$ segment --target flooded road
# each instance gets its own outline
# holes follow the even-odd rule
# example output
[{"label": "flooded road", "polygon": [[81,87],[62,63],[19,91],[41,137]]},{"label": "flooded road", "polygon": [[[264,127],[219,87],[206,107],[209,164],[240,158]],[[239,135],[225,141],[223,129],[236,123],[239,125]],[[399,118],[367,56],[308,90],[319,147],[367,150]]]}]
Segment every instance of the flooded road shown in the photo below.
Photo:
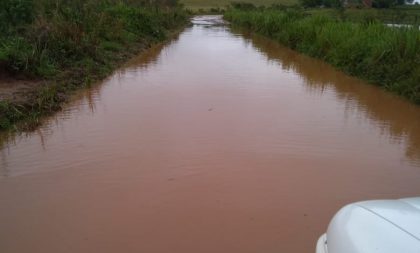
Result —
[{"label": "flooded road", "polygon": [[196,18],[195,24],[166,45],[159,46],[140,56],[99,85],[78,95],[64,110],[46,121],[40,129],[31,133],[3,139],[0,154],[0,252],[8,253],[117,252],[171,253],[296,252],[314,252],[317,238],[324,232],[331,217],[342,205],[354,201],[378,198],[396,198],[420,195],[420,108],[377,88],[345,75],[318,61],[298,54],[267,39],[236,31],[220,24]]}]

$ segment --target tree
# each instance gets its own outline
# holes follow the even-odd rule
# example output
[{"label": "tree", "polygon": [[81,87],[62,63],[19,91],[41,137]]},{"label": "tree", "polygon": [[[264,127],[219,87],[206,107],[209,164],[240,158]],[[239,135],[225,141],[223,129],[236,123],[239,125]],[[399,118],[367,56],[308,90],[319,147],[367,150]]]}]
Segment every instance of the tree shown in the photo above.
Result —
[{"label": "tree", "polygon": [[372,6],[375,8],[389,8],[394,5],[396,4],[396,0],[375,0],[372,2]]},{"label": "tree", "polygon": [[342,2],[340,1],[342,0],[323,0],[323,4],[325,7],[332,8],[339,8],[343,6]]},{"label": "tree", "polygon": [[300,0],[303,7],[304,7],[308,8],[321,6],[323,4],[323,0]]}]

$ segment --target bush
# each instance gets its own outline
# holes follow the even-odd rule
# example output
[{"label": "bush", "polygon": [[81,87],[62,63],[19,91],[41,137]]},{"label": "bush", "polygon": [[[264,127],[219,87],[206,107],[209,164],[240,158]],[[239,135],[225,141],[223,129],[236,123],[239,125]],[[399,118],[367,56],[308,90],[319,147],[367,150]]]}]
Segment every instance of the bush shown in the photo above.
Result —
[{"label": "bush", "polygon": [[323,4],[325,7],[332,8],[341,8],[343,5],[341,0],[323,0]]},{"label": "bush", "polygon": [[231,4],[232,8],[240,10],[248,11],[250,10],[254,10],[258,8],[254,5],[255,4],[244,2],[231,2]]},{"label": "bush", "polygon": [[301,3],[303,7],[308,8],[317,7],[322,5],[323,1],[321,0],[300,0],[300,4]]},{"label": "bush", "polygon": [[34,5],[32,0],[2,0],[0,3],[0,32],[5,33],[9,33],[10,29],[17,28],[22,25],[32,22],[34,17],[34,13],[33,11]]}]

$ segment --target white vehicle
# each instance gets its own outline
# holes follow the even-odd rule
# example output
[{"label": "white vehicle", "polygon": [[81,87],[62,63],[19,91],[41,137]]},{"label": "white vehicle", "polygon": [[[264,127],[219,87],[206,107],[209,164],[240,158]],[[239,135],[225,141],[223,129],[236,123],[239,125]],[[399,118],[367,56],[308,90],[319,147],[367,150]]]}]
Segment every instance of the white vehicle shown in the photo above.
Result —
[{"label": "white vehicle", "polygon": [[420,197],[395,200],[376,200],[353,203],[344,207],[334,216],[329,225],[326,233],[319,238],[316,248],[316,253],[416,253],[420,253]]}]

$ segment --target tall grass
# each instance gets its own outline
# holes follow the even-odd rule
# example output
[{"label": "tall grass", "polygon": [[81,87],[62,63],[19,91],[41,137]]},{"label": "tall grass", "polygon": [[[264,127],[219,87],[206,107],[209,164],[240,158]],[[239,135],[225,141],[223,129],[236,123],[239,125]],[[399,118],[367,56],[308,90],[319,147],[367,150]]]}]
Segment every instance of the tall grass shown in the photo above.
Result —
[{"label": "tall grass", "polygon": [[129,55],[147,47],[151,44],[165,39],[169,32],[185,24],[188,19],[186,12],[178,6],[176,0],[155,0],[151,1],[131,0],[0,0],[0,78],[5,75],[12,78],[45,80],[52,85],[35,92],[35,96],[24,104],[15,104],[11,101],[0,101],[0,129],[9,127],[13,122],[36,115],[55,110],[62,99],[63,93],[89,81],[102,78]]},{"label": "tall grass", "polygon": [[51,77],[61,70],[76,66],[91,68],[96,64],[101,64],[111,51],[123,50],[125,46],[134,42],[141,42],[161,40],[165,37],[166,31],[187,20],[184,12],[176,8],[161,8],[139,1],[91,0],[2,0],[0,4],[0,64],[7,73],[41,77]]},{"label": "tall grass", "polygon": [[416,28],[407,28],[401,29],[389,28],[380,23],[372,22],[366,22],[358,23],[338,20],[331,17],[319,15],[306,15],[302,12],[290,10],[283,11],[269,10],[257,10],[249,11],[230,9],[225,14],[225,18],[233,23],[272,38],[298,51],[323,60],[352,75],[360,77],[401,95],[420,105],[420,31]]},{"label": "tall grass", "polygon": [[405,24],[420,25],[420,9],[418,9],[414,6],[398,6],[396,7],[383,9],[367,8],[363,8],[359,9],[355,8],[319,8],[305,9],[306,13],[314,15],[322,15],[331,16],[332,18],[354,22],[371,22],[373,21],[386,23],[391,24]]}]

